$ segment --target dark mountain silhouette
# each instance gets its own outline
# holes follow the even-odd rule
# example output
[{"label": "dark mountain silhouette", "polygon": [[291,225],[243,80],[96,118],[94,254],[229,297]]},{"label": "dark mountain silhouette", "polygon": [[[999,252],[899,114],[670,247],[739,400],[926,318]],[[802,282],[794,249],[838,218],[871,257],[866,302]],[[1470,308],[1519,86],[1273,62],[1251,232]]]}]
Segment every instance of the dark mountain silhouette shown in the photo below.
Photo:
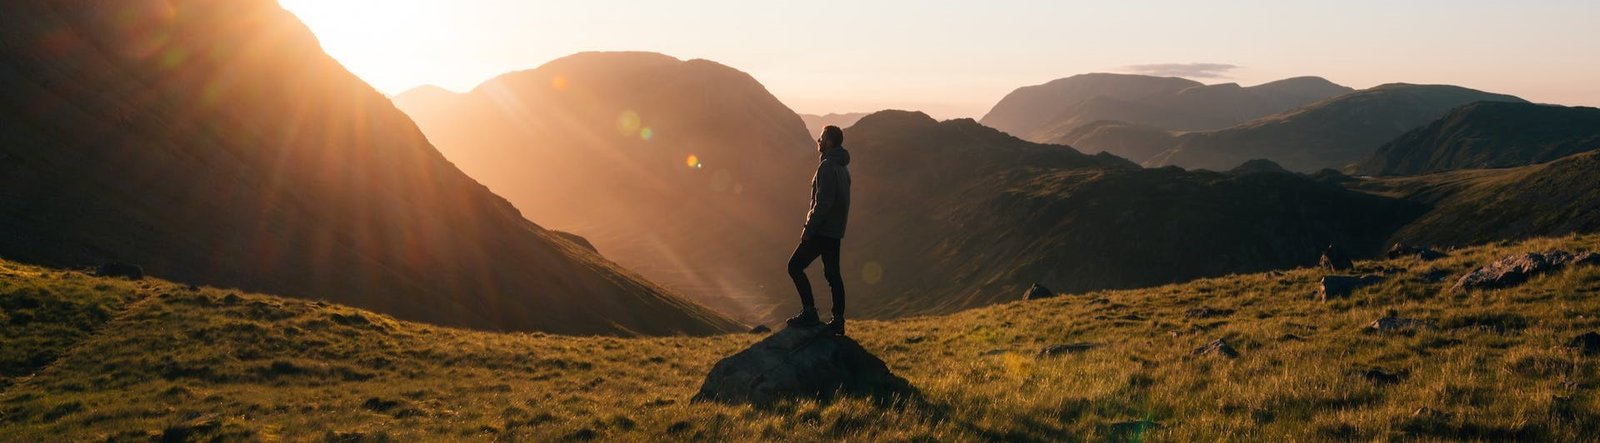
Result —
[{"label": "dark mountain silhouette", "polygon": [[1452,170],[1514,167],[1546,162],[1581,152],[1600,149],[1600,109],[1593,108],[1502,102],[1479,102],[1457,108],[1439,120],[1409,132],[1386,144],[1356,167],[1355,173],[1366,175],[1413,175]]},{"label": "dark mountain silhouette", "polygon": [[545,225],[584,236],[608,256],[654,280],[736,315],[762,317],[775,300],[790,300],[794,291],[782,266],[797,241],[807,206],[808,184],[817,161],[816,148],[801,119],[748,74],[707,60],[682,60],[654,53],[584,53],[556,60],[538,68],[499,76],[463,95],[431,89],[399,95],[394,101],[413,118],[448,158]]},{"label": "dark mountain silhouette", "polygon": [[1209,85],[1181,78],[1120,74],[1095,73],[1078,75],[1016,90],[1004,97],[980,122],[1027,140],[1056,143],[1082,141],[1063,137],[1080,127],[1098,121],[1108,120],[1168,130],[1196,130],[1219,129],[1353,91],[1317,77],[1299,77],[1248,87],[1232,83]]},{"label": "dark mountain silhouette", "polygon": [[318,297],[437,324],[501,330],[533,330],[580,334],[705,334],[731,330],[736,325],[524,219],[515,208],[452,166],[390,101],[325,56],[309,30],[271,0],[189,0],[117,2],[20,0],[7,2],[0,13],[0,105],[0,255],[42,263],[71,266],[111,262],[134,263],[156,276],[207,284]]},{"label": "dark mountain silhouette", "polygon": [[860,183],[853,198],[851,237],[846,239],[844,263],[854,309],[880,315],[950,311],[1012,299],[1035,283],[1063,292],[1151,285],[1246,271],[1312,265],[1328,242],[1338,243],[1358,255],[1376,254],[1387,237],[1421,208],[1397,200],[1354,192],[1294,174],[1229,174],[1173,168],[1147,169],[1108,154],[1086,155],[1068,147],[1030,143],[966,119],[938,122],[921,113],[886,111],[865,117],[848,131],[853,174]]},{"label": "dark mountain silhouette", "polygon": [[825,115],[803,114],[799,115],[805,123],[810,134],[815,135],[820,134],[823,128],[827,126],[837,126],[841,128],[847,128],[853,125],[860,119],[870,113],[830,113]]},{"label": "dark mountain silhouette", "polygon": [[1405,198],[1432,207],[1425,215],[1410,223],[1394,235],[1394,241],[1412,244],[1443,246],[1464,246],[1504,240],[1514,240],[1545,236],[1600,232],[1600,172],[1600,152],[1592,151],[1573,155],[1547,163],[1506,169],[1462,170],[1419,176],[1372,179],[1351,183],[1355,188],[1378,194]]},{"label": "dark mountain silhouette", "polygon": [[1435,120],[1454,108],[1477,101],[1524,102],[1520,98],[1446,85],[1387,84],[1330,99],[1290,111],[1262,118],[1227,129],[1183,134],[1174,140],[1172,147],[1144,162],[1148,166],[1176,166],[1226,171],[1249,159],[1264,158],[1272,160],[1291,170],[1310,171],[1325,168],[1342,168],[1368,156],[1386,142],[1406,132]]}]

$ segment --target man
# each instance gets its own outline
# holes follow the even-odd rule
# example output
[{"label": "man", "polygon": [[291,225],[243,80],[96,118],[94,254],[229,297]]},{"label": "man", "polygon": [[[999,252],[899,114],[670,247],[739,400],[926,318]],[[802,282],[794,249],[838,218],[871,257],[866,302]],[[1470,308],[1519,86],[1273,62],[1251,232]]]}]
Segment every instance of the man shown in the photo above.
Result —
[{"label": "man", "polygon": [[845,294],[840,269],[840,249],[849,212],[851,179],[847,166],[850,161],[849,152],[843,148],[844,134],[837,126],[827,126],[817,140],[820,162],[811,184],[812,194],[810,209],[803,229],[800,243],[788,263],[788,271],[798,290],[802,305],[802,313],[786,321],[789,326],[807,327],[821,324],[805,269],[818,257],[822,258],[825,276],[832,295],[832,318],[827,325],[834,334],[845,335]]}]

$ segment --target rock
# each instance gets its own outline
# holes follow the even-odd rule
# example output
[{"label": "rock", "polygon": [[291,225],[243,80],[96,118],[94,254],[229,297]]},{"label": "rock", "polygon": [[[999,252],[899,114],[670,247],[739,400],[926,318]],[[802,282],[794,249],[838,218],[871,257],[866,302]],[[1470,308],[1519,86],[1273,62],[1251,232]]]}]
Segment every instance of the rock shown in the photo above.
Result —
[{"label": "rock", "polygon": [[749,404],[766,407],[785,399],[829,399],[835,394],[872,396],[879,398],[891,398],[897,395],[906,396],[916,393],[905,380],[891,373],[884,362],[870,353],[851,338],[830,333],[825,326],[804,328],[784,328],[746,349],[716,363],[692,401],[699,402],[709,401],[730,404]]},{"label": "rock", "polygon": [[1408,375],[1401,373],[1391,373],[1379,368],[1372,368],[1359,374],[1360,378],[1379,385],[1395,384],[1405,379]]},{"label": "rock", "polygon": [[1207,344],[1192,351],[1190,355],[1201,356],[1207,355],[1212,356],[1218,356],[1228,358],[1236,358],[1239,354],[1234,348],[1222,339],[1217,339]]},{"label": "rock", "polygon": [[1394,259],[1411,256],[1427,262],[1448,256],[1444,253],[1431,248],[1408,245],[1401,243],[1395,243],[1388,251],[1386,255],[1389,259]]},{"label": "rock", "polygon": [[1285,341],[1283,342],[1294,341],[1304,341],[1304,338],[1298,335],[1290,333],[1288,333],[1278,337],[1279,341]]},{"label": "rock", "polygon": [[1421,320],[1390,316],[1373,321],[1364,328],[1370,332],[1384,333],[1420,329],[1428,326],[1428,322]]},{"label": "rock", "polygon": [[1004,354],[1008,352],[1008,350],[1000,348],[996,348],[985,351],[979,354],[980,357],[986,357],[1000,355]]},{"label": "rock", "polygon": [[1049,346],[1041,350],[1038,355],[1040,357],[1049,357],[1080,353],[1095,348],[1096,344],[1086,343],[1071,343],[1069,344],[1059,344]]},{"label": "rock", "polygon": [[1474,270],[1459,279],[1451,290],[1492,289],[1514,286],[1520,284],[1537,275],[1558,270],[1570,264],[1594,264],[1600,261],[1593,252],[1576,255],[1567,251],[1551,250],[1540,252],[1525,252],[1508,256]]},{"label": "rock", "polygon": [[1319,300],[1325,302],[1332,298],[1346,297],[1352,294],[1357,289],[1379,283],[1385,279],[1381,276],[1375,275],[1352,276],[1348,275],[1330,275],[1322,278],[1317,296]]},{"label": "rock", "polygon": [[1319,267],[1333,271],[1343,271],[1353,269],[1353,263],[1343,250],[1336,245],[1330,244],[1323,253],[1319,261]]},{"label": "rock", "polygon": [[106,263],[97,268],[95,275],[102,277],[122,277],[134,280],[140,280],[145,276],[141,266],[136,265],[120,263]]},{"label": "rock", "polygon": [[752,334],[764,334],[772,332],[771,328],[763,324],[753,327],[749,332]]},{"label": "rock", "polygon": [[1205,318],[1230,315],[1235,311],[1229,310],[1213,309],[1208,307],[1200,307],[1185,311],[1185,317],[1193,319]]},{"label": "rock", "polygon": [[1059,295],[1041,284],[1035,284],[1025,291],[1023,299],[1026,300],[1049,298]]},{"label": "rock", "polygon": [[1600,353],[1600,333],[1592,331],[1574,337],[1567,342],[1566,346],[1577,350],[1586,355],[1592,355]]}]

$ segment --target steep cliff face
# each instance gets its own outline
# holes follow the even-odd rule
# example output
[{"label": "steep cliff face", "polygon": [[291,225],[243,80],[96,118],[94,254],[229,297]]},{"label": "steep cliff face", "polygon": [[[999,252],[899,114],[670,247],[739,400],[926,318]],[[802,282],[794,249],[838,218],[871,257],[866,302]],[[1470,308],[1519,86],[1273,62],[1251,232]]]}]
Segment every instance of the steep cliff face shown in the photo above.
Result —
[{"label": "steep cliff face", "polygon": [[709,333],[731,329],[733,324],[523,219],[518,210],[461,172],[430,145],[421,132],[385,98],[323,54],[309,30],[270,0],[146,0],[115,2],[19,0],[5,3],[0,19],[0,85],[0,172],[0,224],[8,232],[0,241],[0,255],[51,264],[78,265],[114,261],[137,263],[158,277],[323,298],[423,321],[474,328],[608,334]]}]

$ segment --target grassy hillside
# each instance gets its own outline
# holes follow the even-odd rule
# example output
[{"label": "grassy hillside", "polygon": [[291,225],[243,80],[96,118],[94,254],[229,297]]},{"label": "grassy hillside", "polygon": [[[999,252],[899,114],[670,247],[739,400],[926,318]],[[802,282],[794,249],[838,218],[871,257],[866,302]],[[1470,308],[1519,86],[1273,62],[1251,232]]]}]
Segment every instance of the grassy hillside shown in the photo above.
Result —
[{"label": "grassy hillside", "polygon": [[[896,406],[858,397],[827,404],[799,402],[767,410],[687,402],[713,363],[760,338],[742,334],[700,338],[586,338],[477,332],[426,326],[338,305],[153,281],[131,282],[7,263],[0,266],[1,348],[0,435],[21,440],[255,439],[368,441],[425,440],[914,440],[920,441],[1149,439],[1153,441],[1447,439],[1582,441],[1600,430],[1600,364],[1562,346],[1570,337],[1600,327],[1600,267],[1571,268],[1504,291],[1454,293],[1444,290],[1454,278],[1483,263],[1514,252],[1552,248],[1600,249],[1600,235],[1456,250],[1446,259],[1358,262],[1358,272],[1385,274],[1388,281],[1327,304],[1308,300],[1322,272],[1309,269],[1211,279],[1149,289],[1102,292],[993,306],[946,316],[859,323],[853,335],[920,391]],[[1363,325],[1390,314],[1430,321],[1433,326],[1399,333],[1363,333]],[[1220,337],[1239,349],[1239,358],[1190,355],[1191,350]],[[1036,355],[1049,344],[1093,343],[1086,352],[1052,357]]]},{"label": "grassy hillside", "polygon": [[1416,175],[1453,170],[1516,167],[1547,162],[1578,153],[1600,149],[1600,109],[1595,108],[1504,102],[1479,102],[1457,108],[1438,120],[1409,132],[1386,144],[1356,166],[1354,172],[1361,175]]}]

